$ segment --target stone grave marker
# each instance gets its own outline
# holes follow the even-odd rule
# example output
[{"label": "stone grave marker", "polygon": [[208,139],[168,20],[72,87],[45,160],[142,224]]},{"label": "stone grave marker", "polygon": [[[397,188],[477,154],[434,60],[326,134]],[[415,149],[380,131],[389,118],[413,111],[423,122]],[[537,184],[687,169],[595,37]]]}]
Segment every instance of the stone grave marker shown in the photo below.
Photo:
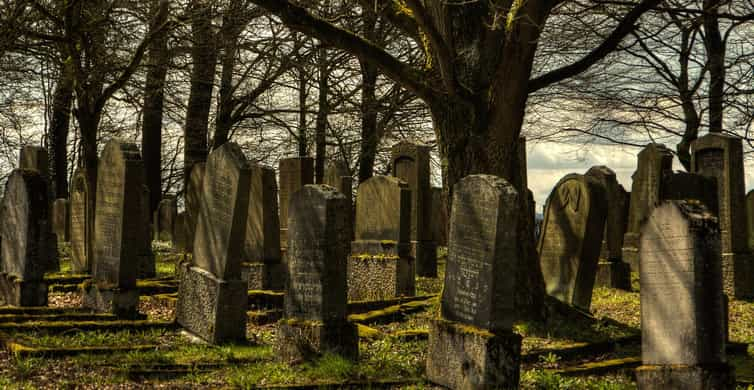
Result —
[{"label": "stone grave marker", "polygon": [[185,226],[185,219],[186,215],[185,212],[181,212],[176,215],[174,226],[173,237],[173,248],[178,251],[185,252],[187,244],[186,245]]},{"label": "stone grave marker", "polygon": [[750,251],[754,251],[754,190],[748,192],[745,199],[746,203],[748,242],[748,247]]},{"label": "stone grave marker", "polygon": [[199,212],[202,202],[201,198],[206,165],[203,161],[193,165],[190,173],[188,182],[185,187],[185,195],[184,193],[185,207],[184,232],[186,247],[185,249],[187,253],[193,253],[193,248],[197,224],[199,217]]},{"label": "stone grave marker", "polygon": [[53,231],[57,238],[57,241],[62,242],[70,242],[70,203],[68,199],[62,198],[61,199],[57,199],[53,202],[52,215],[52,221]]},{"label": "stone grave marker", "polygon": [[175,240],[174,234],[176,221],[178,212],[177,209],[177,201],[175,196],[170,195],[163,198],[160,202],[153,218],[154,232],[154,239],[159,241],[174,242]]},{"label": "stone grave marker", "polygon": [[37,146],[28,145],[21,148],[19,159],[19,169],[25,169],[36,170],[49,181],[49,159],[47,149]]},{"label": "stone grave marker", "polygon": [[71,180],[70,199],[70,222],[71,226],[70,235],[72,258],[72,271],[75,273],[89,273],[91,270],[93,235],[94,214],[89,208],[89,202],[88,198],[91,193],[89,189],[85,171],[82,169],[78,169]]},{"label": "stone grave marker", "polygon": [[433,214],[432,218],[433,234],[434,239],[438,246],[447,246],[448,242],[448,219],[446,202],[444,198],[442,187],[432,187],[432,210]]},{"label": "stone grave marker", "polygon": [[279,220],[281,231],[280,235],[281,247],[286,249],[287,245],[287,230],[289,203],[291,196],[305,185],[314,183],[314,159],[310,157],[298,157],[294,158],[281,159],[279,162]]}]

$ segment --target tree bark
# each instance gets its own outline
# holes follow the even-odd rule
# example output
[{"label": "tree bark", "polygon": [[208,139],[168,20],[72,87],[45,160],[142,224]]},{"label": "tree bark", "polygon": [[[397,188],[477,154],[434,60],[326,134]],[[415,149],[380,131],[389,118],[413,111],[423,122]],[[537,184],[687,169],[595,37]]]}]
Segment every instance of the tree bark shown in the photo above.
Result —
[{"label": "tree bark", "polygon": [[[376,94],[376,85],[379,73],[377,65],[374,62],[367,59],[359,59],[362,77],[361,94],[361,139],[359,157],[359,171],[358,175],[359,183],[362,183],[372,177],[374,173],[374,167],[379,139],[377,128],[378,104]],[[369,12],[364,12],[362,16],[364,20],[364,37],[374,43],[376,36],[376,30],[377,16]]]},{"label": "tree bark", "polygon": [[306,91],[307,85],[306,72],[303,65],[299,65],[297,68],[298,72],[299,112],[299,119],[297,143],[298,145],[298,153],[299,157],[304,157],[308,156],[308,145],[306,119],[307,117],[306,112],[307,90]]},{"label": "tree bark", "polygon": [[329,79],[329,64],[326,48],[320,47],[318,51],[318,109],[315,127],[315,183],[322,183],[324,178],[326,159],[326,140],[327,120],[329,112],[328,96],[329,92],[328,77]]},{"label": "tree bark", "polygon": [[235,68],[239,37],[243,29],[244,25],[242,3],[238,2],[233,2],[225,12],[223,16],[223,25],[220,30],[222,49],[221,63],[222,65],[220,87],[220,94],[217,112],[215,131],[212,143],[213,150],[219,147],[228,141],[231,129],[233,125],[233,113],[236,103],[234,96],[233,73]]},{"label": "tree bark", "polygon": [[53,95],[52,118],[51,116],[49,145],[50,175],[52,191],[56,198],[68,198],[68,180],[67,147],[71,110],[73,101],[74,83],[74,76],[70,64],[66,64],[63,58],[60,63],[59,76]]},{"label": "tree bark", "polygon": [[725,47],[722,40],[719,28],[718,8],[722,2],[721,0],[704,0],[704,12],[703,21],[705,32],[705,45],[707,52],[710,76],[709,95],[709,133],[719,133],[723,131],[724,94],[725,74]]}]

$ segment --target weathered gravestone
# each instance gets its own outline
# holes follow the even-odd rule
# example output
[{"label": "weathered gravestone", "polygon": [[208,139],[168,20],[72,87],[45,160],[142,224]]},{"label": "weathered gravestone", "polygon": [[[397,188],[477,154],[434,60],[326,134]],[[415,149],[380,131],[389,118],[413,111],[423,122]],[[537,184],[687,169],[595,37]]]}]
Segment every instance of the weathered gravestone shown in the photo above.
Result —
[{"label": "weathered gravestone", "polygon": [[627,231],[624,236],[622,259],[631,266],[631,271],[639,272],[639,251],[638,246],[639,242],[641,225],[651,212],[653,207],[661,200],[660,190],[663,177],[671,173],[673,156],[671,151],[661,144],[648,144],[638,155],[637,169],[632,176],[632,186]]},{"label": "weathered gravestone", "polygon": [[314,159],[310,157],[299,157],[295,158],[280,159],[279,163],[279,220],[281,232],[280,234],[281,248],[287,248],[287,230],[289,203],[291,196],[305,185],[314,183]]},{"label": "weathered gravestone", "polygon": [[547,294],[561,301],[588,311],[590,305],[604,230],[606,215],[606,200],[602,186],[593,177],[576,174],[568,174],[555,187],[547,200],[543,224],[538,246],[541,267]]},{"label": "weathered gravestone", "polygon": [[342,161],[335,162],[330,162],[326,168],[323,183],[332,187],[343,194],[348,200],[350,204],[353,204],[352,198],[353,184],[353,180],[348,165]]},{"label": "weathered gravestone", "polygon": [[185,186],[185,208],[184,233],[186,246],[185,251],[188,253],[193,253],[193,248],[196,230],[199,217],[199,213],[202,201],[201,197],[205,172],[205,163],[195,163],[191,170],[188,181]]},{"label": "weathered gravestone", "polygon": [[44,279],[44,274],[54,260],[54,245],[55,237],[52,232],[48,197],[47,181],[39,171],[24,169],[15,169],[8,179],[2,204],[2,227],[0,227],[2,240],[2,265],[0,277],[0,292],[1,304],[19,306],[45,306],[47,302],[47,285]]},{"label": "weathered gravestone", "polygon": [[80,169],[76,171],[71,181],[70,198],[71,247],[72,257],[72,271],[75,273],[87,273],[91,271],[91,262],[93,258],[92,249],[93,237],[94,214],[90,208],[89,196],[93,193],[88,189],[88,184],[85,171]]},{"label": "weathered gravestone", "polygon": [[58,242],[70,242],[70,203],[68,199],[60,198],[62,199],[57,199],[53,202],[52,215],[52,222],[53,232],[56,236]]},{"label": "weathered gravestone", "polygon": [[401,296],[415,295],[415,277],[414,260],[410,254],[411,193],[406,183],[397,178],[384,176],[374,176],[359,185],[357,197],[355,239],[351,244],[351,255],[348,262],[348,297],[349,301],[381,300]]},{"label": "weathered gravestone", "polygon": [[256,290],[280,290],[284,288],[285,270],[281,261],[280,240],[280,228],[277,199],[277,187],[275,173],[272,168],[252,165],[251,169],[249,202],[244,244],[242,249],[243,273],[242,279],[247,280],[249,289]]},{"label": "weathered gravestone", "polygon": [[49,159],[47,150],[41,147],[28,145],[21,148],[19,159],[19,169],[37,170],[44,177],[49,180],[49,165],[48,159]]},{"label": "weathered gravestone", "polygon": [[174,234],[176,221],[178,212],[177,209],[177,201],[175,196],[166,196],[159,203],[153,219],[154,235],[154,239],[159,241],[174,242],[175,240]]},{"label": "weathered gravestone", "polygon": [[726,294],[732,297],[741,298],[754,298],[754,279],[752,263],[754,259],[748,249],[747,241],[748,239],[745,209],[745,191],[742,144],[739,138],[718,134],[708,134],[694,141],[691,146],[692,156],[692,168],[690,172],[717,179],[718,206],[717,213],[720,223],[723,272],[723,284]]},{"label": "weathered gravestone", "polygon": [[202,189],[194,246],[193,263],[181,262],[179,274],[180,281],[176,314],[177,322],[187,330],[208,342],[214,344],[245,339],[247,296],[247,282],[241,279],[241,253],[244,242],[249,199],[250,167],[239,146],[229,141],[213,151],[208,157]]},{"label": "weathered gravestone", "polygon": [[754,251],[754,190],[747,192],[745,201],[746,203],[747,221],[748,243],[748,247],[750,251]]},{"label": "weathered gravestone", "polygon": [[600,253],[595,285],[626,290],[631,290],[630,266],[622,260],[623,237],[626,231],[628,220],[629,195],[617,181],[615,172],[605,166],[596,166],[589,169],[585,175],[595,178],[602,185],[607,203],[606,219],[602,245]]},{"label": "weathered gravestone", "polygon": [[429,158],[430,150],[429,146],[406,142],[400,142],[392,147],[391,151],[392,155],[391,161],[392,175],[401,179],[408,183],[412,195],[411,242],[411,251],[416,263],[416,272],[418,276],[429,277],[437,277],[437,252],[436,244],[433,240],[432,222],[431,217],[432,197],[430,183],[430,175]]},{"label": "weathered gravestone", "polygon": [[448,240],[448,225],[447,204],[441,187],[432,187],[432,215],[433,237],[438,246],[447,246]]},{"label": "weathered gravestone", "polygon": [[284,314],[285,318],[278,323],[276,353],[285,362],[306,360],[326,352],[339,354],[355,360],[358,355],[358,336],[356,326],[347,321],[347,259],[349,248],[348,199],[333,188],[325,185],[307,185],[291,196],[289,218],[288,273]]},{"label": "weathered gravestone", "polygon": [[725,350],[725,311],[722,284],[722,273],[720,243],[720,233],[717,218],[698,201],[666,201],[656,207],[644,225],[641,237],[641,293],[642,366],[636,370],[638,389],[725,389],[734,387],[733,372],[726,363]]},{"label": "weathered gravestone", "polygon": [[107,143],[99,161],[97,179],[96,204],[95,208],[92,274],[93,279],[82,286],[82,305],[100,312],[108,312],[120,316],[132,318],[138,317],[137,307],[139,299],[139,294],[135,284],[140,270],[144,270],[149,262],[154,270],[154,258],[149,254],[144,253],[145,244],[141,240],[149,242],[148,199],[146,193],[144,168],[140,153],[136,145],[113,140]]},{"label": "weathered gravestone", "polygon": [[186,215],[185,212],[181,212],[176,215],[174,226],[173,237],[173,248],[179,251],[185,252],[187,244],[186,243],[185,220]]},{"label": "weathered gravestone", "polygon": [[512,332],[512,324],[516,318],[514,296],[518,251],[518,229],[511,229],[511,221],[517,221],[520,213],[518,195],[514,187],[503,179],[488,175],[472,175],[464,178],[454,186],[447,264],[441,303],[441,318],[430,322],[427,368],[427,376],[430,381],[454,389],[507,389],[518,388],[521,337]]}]

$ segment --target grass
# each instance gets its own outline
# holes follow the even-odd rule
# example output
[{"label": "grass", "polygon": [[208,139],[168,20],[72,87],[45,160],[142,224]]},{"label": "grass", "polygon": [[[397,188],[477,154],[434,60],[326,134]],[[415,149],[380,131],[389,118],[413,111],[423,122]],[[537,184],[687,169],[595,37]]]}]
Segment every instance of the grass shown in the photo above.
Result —
[{"label": "grass", "polygon": [[27,346],[51,348],[101,347],[114,346],[126,346],[155,344],[164,342],[171,337],[173,332],[162,329],[147,329],[142,331],[134,330],[125,330],[112,332],[102,331],[78,331],[74,329],[70,332],[61,334],[48,334],[36,331],[19,333],[13,334],[12,337]]}]

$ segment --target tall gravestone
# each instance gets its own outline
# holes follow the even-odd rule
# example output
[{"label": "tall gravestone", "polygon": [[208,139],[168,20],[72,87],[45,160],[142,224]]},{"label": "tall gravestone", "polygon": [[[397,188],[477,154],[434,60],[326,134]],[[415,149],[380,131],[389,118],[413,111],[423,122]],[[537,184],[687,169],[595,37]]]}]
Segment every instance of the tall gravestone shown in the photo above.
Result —
[{"label": "tall gravestone", "polygon": [[185,192],[184,196],[185,204],[184,233],[186,246],[185,251],[188,253],[193,253],[193,248],[196,230],[199,217],[199,212],[202,202],[201,198],[206,165],[203,161],[192,166],[188,180],[185,186]]},{"label": "tall gravestone", "polygon": [[749,251],[754,251],[754,190],[747,192],[745,201],[746,203],[747,226],[748,240],[748,245]]},{"label": "tall gravestone", "polygon": [[538,246],[541,267],[547,294],[563,302],[588,311],[590,305],[604,230],[607,208],[604,190],[597,180],[588,175],[568,174],[555,187],[547,200],[543,224]]},{"label": "tall gravestone", "polygon": [[28,145],[21,148],[19,159],[19,169],[26,169],[39,171],[42,176],[49,180],[49,156],[47,150],[41,147]]},{"label": "tall gravestone", "polygon": [[433,237],[438,246],[447,246],[448,242],[448,225],[447,204],[441,187],[432,187],[432,215]]},{"label": "tall gravestone", "polygon": [[518,251],[518,230],[509,228],[511,221],[517,221],[520,214],[518,193],[512,185],[503,179],[488,175],[471,175],[462,179],[454,187],[445,282],[441,300],[441,318],[430,323],[427,365],[427,376],[430,381],[452,389],[477,389],[518,388],[521,337],[512,332],[513,321],[517,319],[514,296]]},{"label": "tall gravestone", "polygon": [[76,273],[89,273],[91,270],[91,264],[93,257],[92,249],[93,239],[94,211],[90,209],[89,197],[93,194],[89,189],[85,171],[82,169],[78,169],[71,180],[70,197],[70,209],[72,266],[72,271]]},{"label": "tall gravestone", "polygon": [[663,177],[672,172],[673,153],[662,144],[648,144],[638,155],[637,168],[632,177],[632,186],[627,231],[624,236],[622,259],[629,264],[634,272],[639,272],[639,251],[638,246],[639,242],[641,225],[648,216],[655,204],[659,202],[661,197],[660,193]]},{"label": "tall gravestone", "polygon": [[3,222],[0,228],[2,240],[2,257],[0,279],[0,294],[1,304],[19,306],[45,306],[47,302],[47,285],[44,279],[44,274],[54,260],[54,245],[55,237],[52,233],[47,184],[47,180],[39,171],[24,169],[16,169],[11,174],[7,182],[1,210]]},{"label": "tall gravestone", "polygon": [[437,277],[437,255],[436,244],[433,238],[431,214],[432,198],[430,183],[430,169],[429,162],[430,150],[429,146],[406,142],[400,142],[392,147],[391,151],[392,155],[391,159],[392,175],[401,179],[408,183],[412,196],[411,241],[412,254],[416,262],[416,272],[418,276],[429,277]]},{"label": "tall gravestone", "polygon": [[367,180],[359,185],[357,197],[355,239],[351,244],[351,255],[348,261],[348,297],[349,301],[382,300],[400,296],[410,296],[415,294],[415,277],[414,260],[410,254],[411,193],[406,183],[397,178],[377,175]]},{"label": "tall gravestone", "polygon": [[177,322],[185,329],[212,344],[245,339],[247,296],[247,282],[241,279],[241,253],[243,248],[249,203],[250,167],[239,146],[229,141],[210,153],[206,163],[206,173],[203,180],[192,262],[181,262],[179,275],[180,281],[176,314]]},{"label": "tall gravestone", "polygon": [[56,236],[58,242],[70,242],[70,203],[68,199],[60,198],[62,199],[57,199],[53,202],[52,215],[52,220],[53,232]]},{"label": "tall gravestone", "polygon": [[585,175],[595,178],[602,185],[607,203],[606,219],[596,278],[595,285],[626,290],[631,290],[630,266],[622,260],[623,239],[627,228],[628,221],[629,195],[618,182],[614,171],[605,166],[596,166],[589,169]]},{"label": "tall gravestone", "polygon": [[322,183],[330,186],[342,193],[348,200],[350,206],[349,208],[352,212],[349,220],[351,223],[351,235],[353,239],[354,212],[353,191],[353,179],[348,164],[342,161],[337,161],[328,163]]},{"label": "tall gravestone", "polygon": [[298,157],[294,158],[281,159],[279,162],[279,219],[281,231],[280,235],[281,247],[286,249],[287,245],[287,230],[289,203],[291,196],[305,185],[314,183],[314,159],[310,157]]},{"label": "tall gravestone", "polygon": [[642,365],[636,370],[638,389],[726,389],[735,387],[732,369],[726,364],[725,347],[725,301],[723,296],[720,233],[717,218],[698,201],[666,201],[656,207],[644,225],[641,237],[641,293]]},{"label": "tall gravestone", "polygon": [[285,277],[285,270],[281,260],[280,239],[280,228],[277,198],[278,193],[275,172],[272,168],[255,165],[251,165],[249,203],[244,244],[242,251],[244,279],[248,280],[249,289],[256,290],[282,290]]},{"label": "tall gravestone", "polygon": [[98,165],[93,248],[92,279],[89,283],[85,283],[82,290],[82,300],[84,306],[100,312],[107,312],[125,317],[134,318],[138,316],[137,308],[139,297],[136,280],[145,263],[142,240],[148,240],[149,235],[148,213],[148,196],[143,196],[146,189],[144,166],[137,145],[114,140],[107,143],[103,151]]},{"label": "tall gravestone", "polygon": [[742,143],[740,138],[719,134],[709,134],[695,140],[691,145],[692,157],[692,172],[703,176],[715,178],[717,182],[718,207],[717,212],[720,224],[724,290],[728,295],[738,298],[754,298],[754,268],[752,264],[754,259],[748,249],[747,241],[748,239],[745,208],[745,190]]},{"label": "tall gravestone", "polygon": [[288,270],[284,316],[285,318],[278,323],[276,353],[282,360],[287,362],[305,360],[327,352],[339,354],[355,360],[358,355],[358,335],[355,325],[347,321],[347,280],[346,271],[349,246],[348,199],[329,185],[307,185],[292,195],[289,205],[289,243],[287,256]]},{"label": "tall gravestone", "polygon": [[160,202],[153,218],[154,234],[154,239],[159,241],[174,242],[174,234],[176,221],[178,212],[177,209],[177,201],[175,196],[169,195],[163,198]]},{"label": "tall gravestone", "polygon": [[174,227],[173,236],[173,248],[178,251],[185,252],[187,246],[186,242],[185,221],[185,212],[179,212],[176,216]]}]

